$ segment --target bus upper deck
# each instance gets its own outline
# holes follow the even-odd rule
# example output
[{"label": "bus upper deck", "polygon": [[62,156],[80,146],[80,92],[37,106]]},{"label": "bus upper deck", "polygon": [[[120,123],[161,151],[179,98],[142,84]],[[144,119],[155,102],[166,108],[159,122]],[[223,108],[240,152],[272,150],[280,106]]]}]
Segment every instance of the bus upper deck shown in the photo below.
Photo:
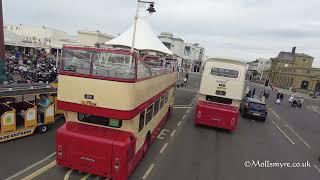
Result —
[{"label": "bus upper deck", "polygon": [[[120,49],[105,49],[82,47],[64,46],[61,60],[61,68],[59,74],[58,105],[59,109],[72,111],[75,109],[83,113],[93,112],[97,115],[112,116],[119,119],[129,119],[133,118],[133,113],[139,111],[138,107],[165,89],[173,87],[176,82],[177,75],[175,62],[171,59],[166,59],[155,56],[146,55],[142,57],[136,54],[130,55],[130,50]],[[149,89],[142,94],[141,92],[143,89]],[[131,111],[128,113],[124,112]]]},{"label": "bus upper deck", "polygon": [[0,128],[0,142],[2,142],[32,134],[37,127],[39,127],[40,132],[45,132],[47,129],[47,125],[48,125],[54,122],[54,103],[49,104],[46,106],[40,107],[39,100],[39,95],[44,97],[48,95],[56,95],[56,89],[46,84],[16,84],[14,85],[4,85],[0,86],[0,115],[1,119]]},{"label": "bus upper deck", "polygon": [[234,130],[236,126],[238,117],[240,103],[242,99],[245,82],[246,67],[245,63],[239,61],[227,59],[216,58],[212,58],[207,60],[202,77],[199,93],[197,109],[195,120],[195,124],[202,124],[210,126],[223,128],[225,129]]},{"label": "bus upper deck", "polygon": [[174,93],[177,76],[175,60],[157,56],[143,55],[136,53],[132,53],[127,49],[110,49],[64,46],[61,60],[61,66],[59,77],[58,100],[58,107],[65,111],[66,124],[57,130],[57,164],[93,174],[115,179],[127,179],[145,153],[149,145],[155,138],[168,118],[174,102],[175,93]]}]

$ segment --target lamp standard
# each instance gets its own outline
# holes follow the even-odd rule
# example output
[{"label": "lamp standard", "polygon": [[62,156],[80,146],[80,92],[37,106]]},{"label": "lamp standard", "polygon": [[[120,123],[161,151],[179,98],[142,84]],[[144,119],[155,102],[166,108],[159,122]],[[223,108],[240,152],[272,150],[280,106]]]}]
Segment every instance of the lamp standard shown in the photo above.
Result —
[{"label": "lamp standard", "polygon": [[0,84],[3,84],[1,83],[7,80],[5,69],[4,67],[5,65],[5,51],[4,38],[4,34],[3,17],[2,4],[2,0],[0,0]]},{"label": "lamp standard", "polygon": [[[135,52],[134,51],[135,40],[136,34],[136,29],[137,23],[139,16],[139,7],[140,3],[149,4],[149,6],[146,10],[151,14],[152,14],[157,11],[154,9],[154,5],[155,3],[151,1],[147,1],[139,0],[137,2],[137,6],[136,13],[134,19],[133,34],[131,48],[131,53]],[[130,56],[129,66],[129,70],[130,70],[132,62],[132,56]]]}]

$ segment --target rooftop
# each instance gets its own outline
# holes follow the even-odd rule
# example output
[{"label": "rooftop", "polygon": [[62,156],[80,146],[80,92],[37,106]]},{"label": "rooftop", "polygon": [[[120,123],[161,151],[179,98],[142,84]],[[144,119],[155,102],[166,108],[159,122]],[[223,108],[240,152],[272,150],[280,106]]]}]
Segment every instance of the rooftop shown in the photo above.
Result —
[{"label": "rooftop", "polygon": [[289,61],[293,61],[294,60],[294,56],[304,57],[313,58],[313,57],[304,53],[294,53],[290,52],[280,51],[277,57],[275,58],[277,59]]}]

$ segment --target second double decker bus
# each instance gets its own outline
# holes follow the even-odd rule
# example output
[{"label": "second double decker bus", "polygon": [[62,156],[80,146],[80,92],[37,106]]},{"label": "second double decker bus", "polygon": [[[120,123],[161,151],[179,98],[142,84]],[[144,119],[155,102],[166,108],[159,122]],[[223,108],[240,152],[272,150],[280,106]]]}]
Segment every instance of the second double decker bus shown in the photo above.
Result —
[{"label": "second double decker bus", "polygon": [[174,91],[177,78],[176,67],[176,61],[155,56],[144,55],[133,53],[128,49],[107,49],[69,46],[65,46],[60,60],[62,68],[59,73],[58,104],[59,109],[64,110],[66,121],[65,125],[58,129],[56,137],[57,164],[84,172],[117,180],[126,180],[146,152],[149,145],[155,138],[168,118],[170,112],[174,102]]},{"label": "second double decker bus", "polygon": [[242,99],[245,83],[246,67],[245,63],[240,61],[220,58],[212,58],[207,60],[203,73],[200,86],[195,118],[195,124],[199,124],[226,129],[231,131],[235,130],[237,123],[239,111],[239,107]]}]

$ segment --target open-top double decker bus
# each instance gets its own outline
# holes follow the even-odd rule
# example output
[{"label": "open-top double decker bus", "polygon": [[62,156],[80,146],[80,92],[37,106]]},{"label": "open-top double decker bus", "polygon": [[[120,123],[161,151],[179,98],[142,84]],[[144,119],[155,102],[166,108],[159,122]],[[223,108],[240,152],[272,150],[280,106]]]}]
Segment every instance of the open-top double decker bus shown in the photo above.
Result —
[{"label": "open-top double decker bus", "polygon": [[226,129],[232,131],[236,128],[241,100],[242,100],[245,83],[246,67],[245,63],[240,61],[227,59],[217,58],[212,58],[207,60],[203,73],[200,86],[195,118],[195,124],[199,124]]},{"label": "open-top double decker bus", "polygon": [[60,60],[61,68],[59,73],[58,108],[65,111],[66,124],[57,130],[56,140],[57,164],[84,172],[118,180],[127,179],[147,150],[149,145],[155,138],[166,121],[173,105],[175,85],[177,78],[176,61],[154,56],[138,54],[127,49],[108,49],[73,46],[64,46]]},{"label": "open-top double decker bus", "polygon": [[[56,97],[56,89],[49,85],[45,84],[34,83],[32,84],[21,84],[1,85],[0,88],[0,142],[3,142],[25,136],[33,134],[37,127],[41,133],[46,132],[49,125],[55,122],[55,108],[54,101]],[[39,101],[41,95],[45,96],[53,102],[43,107]]]}]

